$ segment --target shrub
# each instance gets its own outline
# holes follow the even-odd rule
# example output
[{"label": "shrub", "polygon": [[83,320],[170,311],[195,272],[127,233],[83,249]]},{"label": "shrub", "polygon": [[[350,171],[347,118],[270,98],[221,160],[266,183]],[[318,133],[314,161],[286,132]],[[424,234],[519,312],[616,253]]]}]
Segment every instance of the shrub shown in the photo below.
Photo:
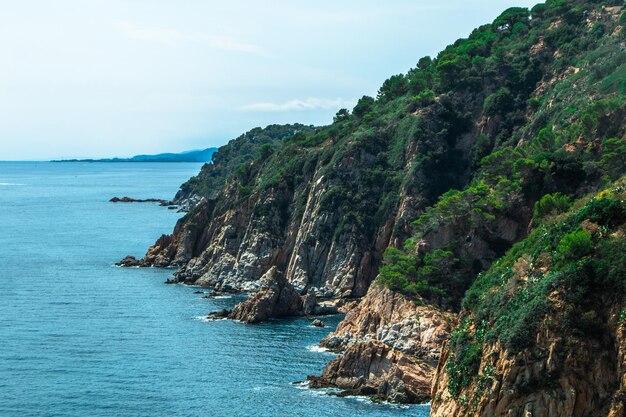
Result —
[{"label": "shrub", "polygon": [[579,212],[577,218],[580,221],[587,219],[600,225],[612,226],[623,223],[626,218],[626,208],[620,200],[610,197],[605,197],[601,198],[596,198],[587,203]]},{"label": "shrub", "polygon": [[356,104],[353,110],[353,115],[358,118],[361,118],[371,111],[374,105],[375,101],[372,97],[367,96],[363,96]]},{"label": "shrub", "polygon": [[540,200],[535,203],[533,212],[535,219],[540,219],[550,215],[552,215],[564,212],[570,207],[571,201],[569,197],[557,192],[558,193],[544,195]]},{"label": "shrub", "polygon": [[572,259],[577,259],[589,254],[593,248],[592,234],[584,230],[577,230],[563,236],[557,248],[559,252],[567,258]]},{"label": "shrub", "polygon": [[427,106],[433,103],[435,98],[435,95],[433,91],[429,89],[426,89],[417,95],[413,97],[413,103],[416,108],[419,108]]},{"label": "shrub", "polygon": [[502,87],[485,99],[484,106],[484,113],[488,116],[494,116],[506,113],[508,111],[512,108],[513,102],[514,102],[513,97],[509,89],[505,87]]},{"label": "shrub", "polygon": [[461,324],[450,336],[450,345],[451,355],[446,365],[446,371],[449,377],[447,387],[453,397],[458,397],[464,387],[469,385],[478,372],[481,360],[483,347],[482,341],[475,340],[469,327],[471,320],[465,319]]}]

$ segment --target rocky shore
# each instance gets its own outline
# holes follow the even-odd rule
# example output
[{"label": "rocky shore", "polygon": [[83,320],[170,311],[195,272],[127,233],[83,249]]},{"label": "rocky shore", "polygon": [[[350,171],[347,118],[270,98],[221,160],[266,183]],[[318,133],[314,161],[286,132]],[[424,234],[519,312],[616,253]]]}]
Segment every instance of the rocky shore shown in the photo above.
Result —
[{"label": "rocky shore", "polygon": [[453,315],[430,306],[419,306],[416,302],[377,284],[373,284],[364,299],[355,307],[351,309],[335,331],[323,340],[319,345],[342,354],[326,367],[321,376],[312,376],[308,378],[312,387],[337,387],[350,394],[371,396],[396,402],[421,402],[429,399],[431,383],[439,360],[441,346],[447,338],[452,324]]}]

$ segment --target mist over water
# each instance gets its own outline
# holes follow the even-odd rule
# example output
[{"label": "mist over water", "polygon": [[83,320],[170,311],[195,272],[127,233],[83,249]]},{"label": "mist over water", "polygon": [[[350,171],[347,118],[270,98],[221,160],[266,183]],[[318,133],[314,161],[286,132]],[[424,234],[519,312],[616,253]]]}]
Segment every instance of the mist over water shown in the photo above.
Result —
[{"label": "mist over water", "polygon": [[109,204],[111,196],[171,199],[181,183],[199,171],[201,164],[149,163],[1,163],[0,175],[0,416],[361,416],[428,416],[428,406],[404,407],[386,404],[375,404],[361,398],[340,398],[296,384],[309,374],[318,373],[333,356],[315,346],[340,320],[339,316],[324,318],[327,328],[312,327],[307,318],[276,320],[260,325],[245,325],[226,320],[210,322],[200,319],[210,311],[233,306],[241,297],[205,299],[192,287],[163,284],[173,270],[116,268],[112,265],[127,254],[139,257],[163,233],[169,233],[181,215],[156,204]]}]

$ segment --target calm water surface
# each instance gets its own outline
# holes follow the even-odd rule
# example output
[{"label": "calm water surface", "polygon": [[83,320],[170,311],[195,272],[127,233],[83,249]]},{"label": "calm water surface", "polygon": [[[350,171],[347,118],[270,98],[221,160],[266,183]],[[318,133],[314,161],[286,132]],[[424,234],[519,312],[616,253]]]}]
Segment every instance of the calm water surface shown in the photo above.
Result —
[{"label": "calm water surface", "polygon": [[115,268],[113,264],[128,253],[139,257],[162,233],[169,232],[180,215],[155,204],[114,204],[107,201],[114,196],[171,199],[181,183],[199,170],[200,164],[14,163],[0,162],[0,416],[426,416],[428,406],[403,407],[374,403],[358,398],[338,398],[294,383],[321,371],[332,355],[311,348],[337,324],[339,316],[325,320],[332,326],[321,329],[310,326],[307,319],[282,320],[260,325],[245,325],[228,321],[205,322],[198,318],[210,311],[231,306],[237,299],[206,300],[191,287],[164,285],[172,270]]}]

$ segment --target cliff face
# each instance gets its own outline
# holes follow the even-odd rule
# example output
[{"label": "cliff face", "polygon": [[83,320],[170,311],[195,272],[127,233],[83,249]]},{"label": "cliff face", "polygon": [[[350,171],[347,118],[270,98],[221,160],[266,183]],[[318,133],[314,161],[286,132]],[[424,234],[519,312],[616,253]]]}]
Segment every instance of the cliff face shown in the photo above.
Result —
[{"label": "cliff face", "polygon": [[446,368],[451,353],[449,349],[444,350],[434,381],[432,395],[432,416],[506,416],[517,417],[534,416],[567,417],[602,416],[623,416],[625,401],[623,390],[625,386],[625,352],[624,325],[618,321],[619,310],[608,308],[601,327],[597,329],[599,338],[579,338],[562,334],[557,327],[547,323],[557,317],[545,318],[541,325],[541,330],[534,339],[532,348],[515,354],[498,343],[489,343],[484,346],[479,370],[481,377],[471,384],[459,396],[453,397],[447,388],[450,381]]},{"label": "cliff face", "polygon": [[435,367],[439,359],[440,349],[450,330],[453,315],[439,310],[432,306],[418,306],[415,302],[378,284],[373,284],[364,299],[348,313],[337,329],[321,342],[320,345],[343,353],[325,368],[321,376],[309,378],[313,387],[334,386],[353,394],[370,395],[397,402],[420,402],[428,398]]},{"label": "cliff face", "polygon": [[625,239],[626,205],[625,178],[591,198],[587,197],[575,204],[570,212],[543,221],[524,242],[518,245],[476,281],[466,296],[465,307],[441,356],[432,391],[432,416],[576,416],[623,416],[626,373],[624,328],[626,283]]},{"label": "cliff face", "polygon": [[[180,282],[208,286],[221,290],[248,291],[258,287],[259,277],[275,266],[299,292],[304,293],[312,287],[320,297],[359,297],[365,294],[379,267],[384,249],[394,240],[402,242],[411,219],[440,192],[441,182],[457,183],[466,177],[453,175],[468,162],[460,156],[469,154],[473,136],[469,131],[463,141],[429,143],[437,136],[442,124],[441,115],[451,111],[440,104],[429,110],[428,123],[422,118],[409,115],[384,126],[378,136],[370,132],[359,134],[350,123],[332,137],[321,136],[324,142],[304,145],[299,142],[312,139],[297,135],[267,159],[257,159],[247,164],[213,197],[206,198],[178,222],[172,235],[162,237],[148,252],[140,264],[148,266],[178,266],[175,278]],[[452,154],[459,167],[449,172],[442,162],[432,161],[417,152],[420,146],[434,146],[440,154]],[[425,180],[416,185],[409,175],[426,175],[426,169],[446,170],[434,180]],[[479,107],[480,100],[468,99],[447,105]]]}]

